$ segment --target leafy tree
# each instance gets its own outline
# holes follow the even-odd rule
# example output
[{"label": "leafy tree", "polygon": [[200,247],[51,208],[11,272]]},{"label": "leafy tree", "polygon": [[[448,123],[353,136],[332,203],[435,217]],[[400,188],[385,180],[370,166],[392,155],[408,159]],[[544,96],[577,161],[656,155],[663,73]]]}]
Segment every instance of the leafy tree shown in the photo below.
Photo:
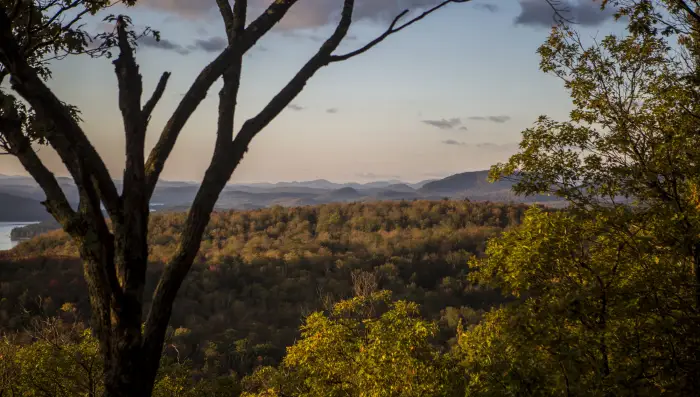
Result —
[{"label": "leafy tree", "polygon": [[[700,228],[697,201],[698,175],[700,111],[698,97],[699,80],[694,77],[700,70],[695,48],[697,44],[696,15],[678,7],[679,2],[671,1],[656,7],[648,2],[629,2],[619,13],[629,18],[628,34],[623,37],[610,35],[588,47],[576,32],[565,26],[555,27],[546,43],[539,49],[542,70],[554,74],[564,81],[575,106],[569,121],[559,122],[543,116],[529,129],[523,132],[520,152],[492,169],[493,179],[515,177],[519,180],[514,189],[520,193],[551,193],[564,198],[577,210],[614,211],[621,205],[631,207],[622,217],[610,217],[612,227],[629,234],[629,225],[645,225],[664,245],[674,247],[694,270],[697,302],[700,307]],[[667,35],[677,38],[681,45],[674,48],[669,45]]]},{"label": "leafy tree", "polygon": [[[80,19],[110,6],[111,2],[100,0],[1,0],[0,8],[0,84],[8,75],[11,88],[23,101],[3,90],[0,118],[1,143],[10,154],[14,154],[46,193],[45,207],[70,236],[80,252],[89,289],[94,329],[99,340],[105,368],[105,396],[150,396],[155,381],[166,331],[177,292],[197,255],[205,228],[221,191],[242,159],[250,143],[300,92],[320,68],[364,53],[387,38],[451,3],[461,3],[467,0],[441,0],[421,14],[402,23],[407,11],[401,12],[382,35],[361,48],[346,54],[333,54],[347,33],[353,18],[354,0],[344,0],[340,19],[333,33],[298,72],[258,114],[246,121],[235,135],[233,123],[244,55],[281,20],[297,0],[275,0],[258,18],[247,24],[247,0],[236,0],[231,7],[228,1],[216,0],[226,27],[228,46],[200,72],[163,129],[156,145],[146,158],[144,142],[151,114],[165,90],[170,72],[163,73],[151,97],[144,103],[142,78],[133,53],[135,34],[129,27],[130,20],[123,16],[107,19],[116,23],[114,32],[98,39],[100,49],[117,48],[119,56],[113,61],[118,82],[120,111],[123,116],[126,150],[122,192],[118,191],[104,163],[78,122],[77,110],[61,101],[45,83],[50,75],[47,60],[89,50],[92,39],[81,29]],[[219,78],[224,81],[219,97],[217,136],[214,154],[183,226],[177,250],[170,258],[151,300],[150,310],[144,314],[144,287],[147,274],[149,202],[165,163],[184,125],[206,96],[208,90]],[[48,143],[58,154],[75,181],[80,195],[78,209],[72,208],[54,176],[41,162],[32,146],[32,139]],[[123,0],[124,4],[133,5],[136,0]],[[109,218],[109,223],[103,217],[102,206]]]},{"label": "leafy tree", "polygon": [[459,393],[459,375],[451,371],[450,361],[429,342],[437,333],[437,325],[420,319],[417,304],[404,301],[391,302],[389,291],[381,291],[337,303],[329,315],[318,312],[310,315],[302,327],[302,339],[289,348],[280,368],[263,367],[244,381],[250,390],[242,396],[449,396]]},{"label": "leafy tree", "polygon": [[[457,350],[469,375],[468,395],[601,395],[696,395],[699,390],[698,334],[700,298],[699,158],[697,26],[700,18],[693,10],[698,6],[681,1],[649,2],[621,1],[618,15],[627,17],[629,31],[622,37],[611,35],[589,44],[568,26],[555,26],[548,41],[540,48],[541,68],[563,79],[575,105],[569,121],[559,122],[543,116],[524,133],[520,152],[492,169],[492,179],[515,178],[518,193],[552,193],[569,201],[568,211],[548,214],[535,209],[529,212],[523,226],[489,242],[486,259],[472,261],[475,279],[515,297],[519,301],[486,314],[483,322],[460,336]],[[680,45],[670,46],[668,38],[677,38]]]},{"label": "leafy tree", "polygon": [[[28,396],[47,397],[92,397],[100,395],[105,389],[102,382],[103,370],[98,341],[93,336],[91,331],[75,320],[70,321],[60,318],[49,318],[35,321],[32,331],[6,336],[0,341],[0,395],[12,397]],[[194,380],[192,368],[187,363],[171,362],[165,356],[154,386],[153,395],[166,397],[223,396],[237,395],[240,388],[236,378],[224,376],[210,376]]]},{"label": "leafy tree", "polygon": [[694,309],[694,287],[685,281],[693,272],[679,260],[671,249],[664,252],[651,249],[647,231],[639,230],[636,236],[630,237],[608,228],[609,220],[604,216],[585,217],[563,212],[547,213],[535,208],[530,211],[523,225],[489,242],[486,259],[472,263],[479,270],[472,274],[472,278],[518,298],[521,302],[488,313],[484,321],[460,336],[458,350],[470,379],[468,391],[474,395],[515,395],[542,396],[555,395],[586,396],[692,395],[698,392],[697,374],[700,366],[696,353],[700,343],[697,333],[700,318]]}]

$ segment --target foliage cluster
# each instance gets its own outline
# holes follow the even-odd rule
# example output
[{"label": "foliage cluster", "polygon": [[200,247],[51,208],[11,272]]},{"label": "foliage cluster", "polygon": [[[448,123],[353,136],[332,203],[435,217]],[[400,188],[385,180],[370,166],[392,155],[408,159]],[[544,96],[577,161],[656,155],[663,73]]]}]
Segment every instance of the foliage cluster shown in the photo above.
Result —
[{"label": "foliage cluster", "polygon": [[[380,290],[390,290],[395,298],[420,304],[423,318],[440,323],[437,338],[443,345],[455,338],[458,322],[475,323],[483,310],[503,300],[496,291],[477,287],[466,278],[468,258],[483,255],[487,239],[521,222],[527,206],[453,201],[416,201],[342,204],[295,208],[275,208],[252,211],[215,213],[206,232],[197,261],[181,289],[172,318],[166,355],[190,360],[200,368],[208,361],[218,361],[218,373],[236,372],[242,377],[258,366],[279,363],[289,345],[298,337],[302,319],[312,312],[331,309],[335,302],[355,296],[364,296]],[[34,317],[55,316],[64,302],[72,302],[86,318],[90,308],[86,298],[81,266],[72,243],[63,232],[51,232],[18,245],[0,265],[0,324],[6,329],[20,330],[27,327]],[[165,213],[152,217],[151,224],[152,247],[147,292],[152,290],[163,266],[160,261],[173,254],[184,213]]]}]

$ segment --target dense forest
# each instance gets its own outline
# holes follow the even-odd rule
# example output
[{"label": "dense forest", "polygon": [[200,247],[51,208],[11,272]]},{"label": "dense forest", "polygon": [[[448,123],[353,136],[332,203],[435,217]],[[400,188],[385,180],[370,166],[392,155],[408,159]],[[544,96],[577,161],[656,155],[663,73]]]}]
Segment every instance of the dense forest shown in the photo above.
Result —
[{"label": "dense forest", "polygon": [[[250,373],[256,365],[278,363],[289,345],[299,336],[299,328],[305,316],[317,310],[329,309],[338,301],[383,290],[392,291],[394,298],[419,303],[424,317],[441,323],[441,344],[454,337],[459,320],[474,322],[483,310],[503,300],[497,292],[479,287],[466,279],[469,258],[483,256],[487,239],[521,223],[527,206],[445,200],[436,202],[427,201],[338,204],[292,208],[277,207],[252,211],[214,213],[196,262],[177,300],[171,324],[182,335],[178,353],[198,364],[203,364],[210,343],[216,344],[222,357],[222,371],[233,371],[242,376]],[[63,231],[55,231],[21,243],[0,261],[0,326],[7,329],[23,330],[38,318],[56,316],[64,304],[69,303],[86,319],[89,312],[81,266],[75,246]],[[152,216],[150,228],[151,245],[148,289],[153,289],[163,264],[173,252],[185,213],[164,213]],[[230,349],[234,346],[245,351],[234,353]]]},{"label": "dense forest", "polygon": [[12,241],[19,241],[28,239],[53,231],[61,229],[60,224],[52,219],[42,222],[36,223],[14,228],[11,230],[10,235]]}]

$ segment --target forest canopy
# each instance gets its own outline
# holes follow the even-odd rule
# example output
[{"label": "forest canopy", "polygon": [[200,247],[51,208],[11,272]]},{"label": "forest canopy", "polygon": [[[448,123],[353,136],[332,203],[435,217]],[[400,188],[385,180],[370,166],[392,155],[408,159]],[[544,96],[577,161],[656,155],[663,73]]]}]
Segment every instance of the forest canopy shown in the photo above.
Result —
[{"label": "forest canopy", "polygon": [[[187,359],[196,370],[219,376],[233,372],[239,380],[261,366],[279,364],[283,358],[287,347],[300,337],[299,329],[305,318],[315,312],[328,310],[344,299],[369,296],[382,290],[392,291],[392,299],[415,303],[410,312],[435,323],[434,348],[445,349],[454,342],[459,324],[474,324],[485,310],[503,300],[498,292],[476,286],[466,278],[468,258],[483,255],[487,239],[521,223],[528,206],[460,201],[413,201],[340,204],[292,208],[277,207],[252,211],[215,213],[205,233],[202,249],[176,303],[165,353],[168,359]],[[89,304],[82,290],[86,288],[75,246],[63,231],[55,231],[21,243],[0,262],[0,325],[7,330],[24,331],[41,318],[63,316],[62,306],[69,302],[82,320],[89,318]],[[147,288],[152,290],[163,265],[173,253],[185,214],[163,213],[152,216],[150,230],[152,238]]]}]

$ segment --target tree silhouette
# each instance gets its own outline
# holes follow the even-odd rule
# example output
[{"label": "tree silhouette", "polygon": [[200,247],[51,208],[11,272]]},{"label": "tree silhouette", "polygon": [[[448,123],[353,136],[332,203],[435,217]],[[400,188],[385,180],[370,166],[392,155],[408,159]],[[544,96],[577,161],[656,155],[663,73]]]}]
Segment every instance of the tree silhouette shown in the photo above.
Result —
[{"label": "tree silhouette", "polygon": [[[227,32],[228,45],[215,59],[202,69],[165,125],[155,146],[146,158],[145,138],[151,114],[166,88],[171,73],[164,72],[150,98],[143,103],[142,79],[133,51],[138,35],[130,27],[130,19],[125,16],[107,18],[116,25],[113,32],[92,37],[79,23],[85,15],[93,15],[113,4],[105,0],[0,0],[0,84],[8,75],[10,87],[22,100],[5,91],[0,91],[0,146],[17,158],[46,193],[44,205],[78,246],[88,287],[93,316],[92,325],[99,341],[105,369],[105,396],[151,396],[173,303],[200,247],[202,236],[219,195],[246,152],[250,143],[301,91],[318,70],[332,63],[344,61],[368,51],[387,38],[452,3],[463,3],[469,0],[442,0],[407,20],[408,9],[396,16],[384,33],[357,50],[344,54],[334,53],[346,35],[353,19],[354,0],[344,0],[340,19],[330,37],[258,114],[244,122],[234,135],[234,119],[244,55],[285,16],[299,0],[275,0],[261,15],[246,26],[247,0],[216,1]],[[185,124],[204,99],[212,85],[221,78],[224,82],[219,94],[217,135],[214,153],[186,219],[177,249],[164,270],[153,295],[148,313],[144,311],[144,287],[148,262],[148,240],[149,202],[164,166]],[[46,84],[50,71],[48,61],[61,59],[72,54],[85,53],[95,56],[110,55],[113,47],[119,54],[113,63],[118,81],[119,105],[123,120],[126,148],[123,188],[120,194],[103,161],[80,126],[78,109],[60,100]],[[50,145],[58,154],[76,183],[80,196],[77,208],[72,208],[53,173],[43,164],[32,145],[34,141]],[[129,7],[137,0],[121,0]],[[158,34],[147,29],[143,34]],[[105,219],[102,206],[110,220]]]}]

